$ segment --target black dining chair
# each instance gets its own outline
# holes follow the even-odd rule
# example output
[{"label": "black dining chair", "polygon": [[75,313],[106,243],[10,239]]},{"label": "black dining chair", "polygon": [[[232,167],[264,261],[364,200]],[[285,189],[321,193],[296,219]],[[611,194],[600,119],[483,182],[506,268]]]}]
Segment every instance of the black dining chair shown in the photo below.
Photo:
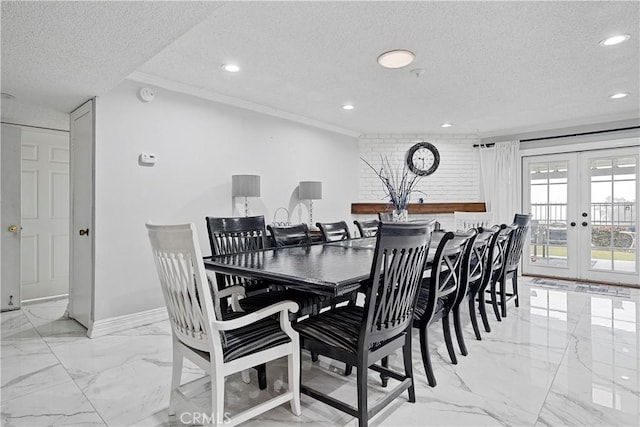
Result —
[{"label": "black dining chair", "polygon": [[[464,250],[460,262],[460,272],[458,282],[458,288],[451,310],[456,338],[461,354],[467,357],[468,353],[462,330],[460,315],[460,306],[467,296],[471,282],[480,279],[482,274],[481,265],[477,260],[478,256],[476,251],[482,246],[481,242],[477,244],[478,240],[481,236],[478,230],[473,228],[466,231],[456,231],[456,236],[469,237],[464,246]],[[489,236],[482,236],[483,240]]]},{"label": "black dining chair", "polygon": [[457,361],[451,337],[449,316],[457,295],[459,279],[461,272],[461,263],[468,241],[476,234],[472,232],[461,232],[457,233],[440,231],[433,231],[431,249],[436,248],[435,253],[428,271],[428,275],[423,281],[417,300],[414,315],[413,326],[419,329],[422,359],[429,385],[433,387],[437,385],[431,362],[428,344],[428,326],[437,320],[441,318],[446,346],[452,363],[456,365]]},{"label": "black dining chair", "polygon": [[494,260],[499,258],[495,256],[497,249],[498,238],[507,233],[506,225],[496,226],[486,229],[480,227],[478,230],[478,236],[474,244],[472,258],[468,272],[469,279],[468,302],[469,314],[476,339],[481,341],[481,336],[477,319],[476,304],[486,332],[492,332],[487,317],[485,299],[485,292],[495,271],[501,269],[501,262],[494,262]]},{"label": "black dining chair", "polygon": [[[212,255],[223,255],[260,250],[269,247],[267,236],[264,215],[245,217],[205,217]],[[266,291],[270,284],[241,277],[222,274],[216,274],[220,288],[239,285],[243,287],[246,294]]]},{"label": "black dining chair", "polygon": [[354,225],[355,223],[361,238],[369,237],[375,237],[378,229],[378,225],[380,221],[373,219],[375,220],[366,220],[364,221],[354,220]]},{"label": "black dining chair", "polygon": [[324,242],[330,242],[334,241],[347,240],[351,239],[351,234],[348,226],[345,221],[337,221],[339,222],[327,223],[321,223],[319,222],[315,224],[319,228]]},{"label": "black dining chair", "polygon": [[[516,214],[512,224],[512,228],[505,251],[504,264],[492,285],[495,286],[499,285],[498,295],[499,299],[500,313],[501,317],[507,317],[507,302],[514,298],[515,307],[519,307],[518,286],[518,270],[524,246],[527,238],[531,216],[530,214]],[[506,291],[506,281],[511,280],[512,289],[510,293]]]},{"label": "black dining chair", "polygon": [[[414,222],[410,223],[382,223],[379,227],[370,277],[366,284],[364,307],[356,305],[348,305],[324,312],[294,324],[293,328],[299,332],[302,347],[311,351],[357,367],[357,407],[309,387],[302,381],[301,392],[357,418],[360,426],[367,426],[371,418],[406,390],[410,402],[415,402],[415,394],[411,355],[411,328],[416,296],[420,286],[428,251],[431,232],[431,224]],[[368,402],[367,391],[368,368],[400,382],[397,386],[373,405]],[[404,373],[396,372],[375,363],[395,352],[402,347],[404,366]]]},{"label": "black dining chair", "polygon": [[304,222],[300,224],[286,226],[267,225],[267,229],[270,235],[273,247],[281,247],[303,245],[307,245],[312,243],[308,227]]},{"label": "black dining chair", "polygon": [[[489,281],[488,288],[485,292],[485,295],[488,294],[489,299],[484,302],[491,303],[495,316],[498,321],[501,321],[499,298],[498,293],[499,279],[505,263],[508,245],[511,235],[515,228],[514,226],[502,224],[499,231],[495,247],[492,256],[491,277]],[[488,323],[485,323],[485,330],[488,330]]]}]

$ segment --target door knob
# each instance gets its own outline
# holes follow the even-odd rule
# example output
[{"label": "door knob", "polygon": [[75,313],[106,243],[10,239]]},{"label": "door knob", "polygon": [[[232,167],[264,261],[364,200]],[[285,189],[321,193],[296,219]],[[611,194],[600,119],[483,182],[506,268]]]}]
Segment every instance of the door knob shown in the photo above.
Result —
[{"label": "door knob", "polygon": [[588,216],[587,212],[582,212],[582,217],[587,217]]},{"label": "door knob", "polygon": [[585,221],[583,223],[582,221],[582,226],[585,227],[589,224]]},{"label": "door knob", "polygon": [[576,225],[576,222],[572,222],[569,224],[573,227],[577,226]]},{"label": "door knob", "polygon": [[8,231],[13,233],[17,233],[18,231],[18,226],[14,225],[10,225],[8,228]]},{"label": "door knob", "polygon": [[88,236],[89,234],[89,229],[87,228],[88,229],[83,229],[79,230],[79,235],[82,236]]}]

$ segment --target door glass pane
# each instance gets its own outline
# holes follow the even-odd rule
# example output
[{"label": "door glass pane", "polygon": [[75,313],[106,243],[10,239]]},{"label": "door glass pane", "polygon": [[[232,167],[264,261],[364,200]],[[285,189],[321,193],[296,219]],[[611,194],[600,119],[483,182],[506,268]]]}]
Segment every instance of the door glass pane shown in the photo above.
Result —
[{"label": "door glass pane", "polygon": [[542,265],[567,268],[567,204],[568,164],[565,160],[556,162],[550,162],[530,163],[529,168],[530,202],[532,216],[530,242],[531,265]]},{"label": "door glass pane", "polygon": [[636,194],[638,160],[634,157],[599,158],[590,162],[591,190],[591,269],[624,272],[636,272],[636,223],[637,207]]}]

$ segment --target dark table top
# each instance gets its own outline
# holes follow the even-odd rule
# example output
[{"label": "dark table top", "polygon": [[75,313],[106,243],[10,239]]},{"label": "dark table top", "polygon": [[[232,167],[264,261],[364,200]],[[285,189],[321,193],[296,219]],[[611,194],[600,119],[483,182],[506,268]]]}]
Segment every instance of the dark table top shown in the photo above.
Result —
[{"label": "dark table top", "polygon": [[259,251],[204,258],[205,266],[208,270],[223,273],[276,282],[297,289],[332,296],[343,295],[358,289],[363,281],[369,278],[375,247],[376,238],[368,238],[311,245],[268,249]]}]

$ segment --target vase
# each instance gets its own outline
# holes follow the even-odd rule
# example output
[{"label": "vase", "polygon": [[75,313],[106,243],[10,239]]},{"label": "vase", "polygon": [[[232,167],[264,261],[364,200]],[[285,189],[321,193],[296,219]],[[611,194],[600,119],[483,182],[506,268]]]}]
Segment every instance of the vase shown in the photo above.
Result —
[{"label": "vase", "polygon": [[395,222],[407,222],[408,220],[408,213],[407,209],[394,209],[392,215],[392,221]]}]

